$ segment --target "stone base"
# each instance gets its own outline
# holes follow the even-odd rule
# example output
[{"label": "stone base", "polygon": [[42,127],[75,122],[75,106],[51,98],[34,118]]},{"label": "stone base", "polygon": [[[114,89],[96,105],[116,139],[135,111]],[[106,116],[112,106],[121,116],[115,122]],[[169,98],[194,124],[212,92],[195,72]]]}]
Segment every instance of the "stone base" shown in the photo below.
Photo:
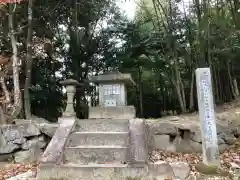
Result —
[{"label": "stone base", "polygon": [[98,106],[96,107],[90,107],[89,110],[89,119],[124,119],[131,119],[136,117],[136,113],[135,108],[134,106],[124,106],[108,107],[104,107]]},{"label": "stone base", "polygon": [[54,179],[58,180],[62,179],[67,180],[74,180],[72,179],[81,180],[163,180],[169,177],[174,177],[174,175],[170,169],[165,168],[161,166],[160,167],[150,168],[146,165],[142,165],[141,167],[131,167],[127,165],[104,164],[92,165],[86,165],[66,164],[58,166],[50,164],[41,164],[38,169],[37,180],[50,180]]}]

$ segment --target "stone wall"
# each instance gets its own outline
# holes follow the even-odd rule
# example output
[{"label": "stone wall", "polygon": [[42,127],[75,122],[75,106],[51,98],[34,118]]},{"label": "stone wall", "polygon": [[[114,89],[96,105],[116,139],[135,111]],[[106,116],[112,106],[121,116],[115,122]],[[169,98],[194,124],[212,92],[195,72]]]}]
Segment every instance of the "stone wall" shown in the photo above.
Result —
[{"label": "stone wall", "polygon": [[19,163],[25,163],[37,161],[38,157],[39,157],[46,147],[51,138],[50,138],[54,133],[57,127],[57,124],[41,123],[32,122],[34,121],[21,120],[17,121],[16,119],[16,124],[4,125],[0,126],[1,133],[0,136],[0,162],[4,162],[8,161]]},{"label": "stone wall", "polygon": [[[202,153],[202,140],[201,136],[200,125],[197,119],[191,118],[187,118],[172,116],[173,117],[162,118],[158,120],[147,120],[149,134],[149,138],[148,142],[150,151],[155,149],[162,150],[187,153],[197,152]],[[229,123],[223,121],[217,120],[217,133],[218,137],[219,151],[222,152],[227,149],[230,145],[234,144],[235,140],[239,137],[240,133],[240,127],[231,127]]]},{"label": "stone wall", "polygon": [[[17,119],[13,125],[4,125],[0,126],[0,162],[4,161],[27,162],[36,161],[41,153],[42,153],[53,136],[58,126],[58,123],[52,123],[40,118],[33,118],[33,120],[27,120]],[[186,152],[184,153],[198,152],[202,152],[200,125],[195,116],[189,117],[181,117],[174,116],[158,119],[146,120],[147,124],[148,144],[149,152],[155,149],[166,150],[176,152]],[[223,116],[219,118],[218,116],[217,127],[219,150],[222,152],[231,145],[233,144],[236,138],[240,137],[240,113],[238,113],[238,116],[234,117],[237,121],[229,123],[224,120]],[[226,117],[229,119],[229,113]],[[237,125],[236,122],[239,122]]]}]

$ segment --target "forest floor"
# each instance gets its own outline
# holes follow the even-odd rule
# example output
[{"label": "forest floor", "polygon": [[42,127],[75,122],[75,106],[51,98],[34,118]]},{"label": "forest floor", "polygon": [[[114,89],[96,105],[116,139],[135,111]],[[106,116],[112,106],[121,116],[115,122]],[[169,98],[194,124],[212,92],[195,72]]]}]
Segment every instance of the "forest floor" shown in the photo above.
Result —
[{"label": "forest floor", "polygon": [[[201,172],[201,169],[205,169],[198,166],[202,161],[202,155],[197,153],[192,153],[188,154],[168,152],[164,151],[153,151],[150,156],[150,160],[153,162],[164,161],[169,163],[174,162],[186,162],[190,167],[190,176],[187,178],[190,180],[200,180],[215,179],[240,180],[240,138],[236,140],[235,145],[233,145],[223,153],[220,155],[221,161],[221,166],[223,171],[220,172],[219,170],[215,173],[211,171],[205,171]],[[0,180],[10,179],[11,180],[34,180],[37,173],[37,163],[29,164],[14,164],[10,163],[0,163]],[[240,123],[240,101],[235,101],[230,103],[229,103],[216,107],[216,116],[223,121],[227,121],[232,123],[233,121],[239,125]],[[186,119],[184,118],[190,119],[197,120],[197,113],[192,113],[190,114],[184,114],[176,117]],[[20,174],[26,173],[27,172],[31,172],[31,174],[25,177],[19,178],[10,178]],[[164,117],[160,119],[170,118],[168,117]],[[232,174],[236,174],[233,177]]]}]

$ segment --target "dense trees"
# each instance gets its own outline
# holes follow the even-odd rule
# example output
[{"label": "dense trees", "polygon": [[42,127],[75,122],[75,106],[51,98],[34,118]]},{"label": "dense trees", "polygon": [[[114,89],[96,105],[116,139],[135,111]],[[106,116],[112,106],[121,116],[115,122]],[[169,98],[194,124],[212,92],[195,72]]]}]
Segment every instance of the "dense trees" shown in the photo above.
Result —
[{"label": "dense trees", "polygon": [[[239,81],[238,73],[239,75],[239,31],[235,22],[236,13],[240,11],[238,7],[239,2],[233,1],[193,1],[186,5],[186,1],[177,1],[143,0],[140,4],[139,12],[134,23],[135,27],[132,31],[132,37],[138,35],[137,41],[129,37],[128,42],[132,48],[131,52],[135,49],[138,53],[132,58],[137,59],[141,62],[141,56],[145,55],[149,61],[143,60],[146,64],[142,66],[142,70],[148,76],[142,77],[147,79],[144,86],[144,79],[141,87],[147,89],[142,91],[150,92],[150,89],[157,90],[157,97],[155,101],[143,100],[148,105],[154,103],[153,108],[156,102],[160,102],[158,112],[175,109],[181,112],[186,112],[196,109],[195,69],[199,67],[210,67],[212,72],[214,87],[215,100],[218,104],[236,99],[239,95],[237,82]],[[144,112],[145,117],[150,112]],[[148,98],[144,94],[142,98]],[[140,72],[136,68],[135,72]],[[143,72],[140,76],[144,76]]]},{"label": "dense trees", "polygon": [[[238,84],[239,79],[240,37],[240,2],[235,0],[193,1],[188,4],[184,1],[140,0],[134,21],[128,20],[119,10],[113,0],[89,1],[82,0],[60,1],[50,1],[46,0],[36,1],[30,0],[15,5],[2,5],[0,9],[1,21],[0,26],[1,32],[0,46],[1,50],[0,59],[1,68],[0,79],[2,92],[1,105],[1,118],[11,119],[16,116],[31,118],[32,114],[54,120],[61,114],[64,101],[62,94],[62,89],[58,82],[62,79],[73,78],[82,82],[90,75],[99,74],[105,71],[116,70],[131,73],[138,86],[129,88],[128,103],[136,105],[139,117],[155,117],[163,115],[171,110],[183,113],[197,109],[196,101],[195,74],[196,67],[209,66],[212,72],[215,98],[216,103],[222,103],[236,99],[239,95]],[[95,87],[85,83],[83,88],[78,88],[75,99],[77,116],[84,119],[87,115],[88,107],[87,97],[91,97],[93,105],[97,104]]]}]

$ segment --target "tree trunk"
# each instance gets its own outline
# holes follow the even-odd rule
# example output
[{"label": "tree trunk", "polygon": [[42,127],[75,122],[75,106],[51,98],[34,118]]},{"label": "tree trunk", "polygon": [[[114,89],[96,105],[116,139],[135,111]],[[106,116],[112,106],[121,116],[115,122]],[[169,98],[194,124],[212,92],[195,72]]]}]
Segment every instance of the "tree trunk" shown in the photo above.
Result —
[{"label": "tree trunk", "polygon": [[214,88],[214,92],[213,92],[215,96],[215,103],[219,103],[220,99],[219,90],[218,82],[217,69],[215,66],[212,66],[213,78],[212,78],[214,83],[213,84]]},{"label": "tree trunk", "polygon": [[189,103],[189,109],[192,110],[194,109],[194,95],[193,97],[194,83],[195,73],[196,72],[192,71],[191,83],[190,88],[190,96],[189,100],[190,98]]},{"label": "tree trunk", "polygon": [[14,94],[14,103],[12,107],[11,117],[12,119],[16,118],[21,111],[22,106],[21,99],[21,94],[19,82],[19,72],[18,67],[19,63],[18,59],[17,44],[16,39],[14,34],[13,21],[13,13],[12,9],[13,5],[9,5],[9,14],[8,18],[9,22],[9,27],[11,43],[12,48],[13,52],[12,58],[13,62],[12,64],[13,70],[13,76]]},{"label": "tree trunk", "polygon": [[234,78],[233,81],[234,91],[237,97],[239,97],[239,93],[238,84],[236,78]]},{"label": "tree trunk", "polygon": [[141,68],[139,65],[138,69],[139,73],[138,71],[139,77],[138,76],[139,86],[139,96],[140,110],[140,117],[143,117],[143,100],[142,85],[142,75]]},{"label": "tree trunk", "polygon": [[32,30],[33,32],[32,25],[32,12],[33,0],[28,0],[28,26],[27,43],[27,49],[26,66],[26,76],[24,90],[24,106],[26,119],[30,119],[31,117],[31,102],[29,92],[29,88],[31,85],[31,80],[32,62]]},{"label": "tree trunk", "polygon": [[230,84],[230,89],[232,94],[235,100],[236,98],[237,97],[235,93],[234,88],[232,77],[230,71],[230,66],[228,61],[227,63],[227,71]]},{"label": "tree trunk", "polygon": [[220,70],[217,70],[217,78],[219,89],[218,87],[219,91],[219,103],[222,103],[223,99],[223,91],[222,87],[220,74]]},{"label": "tree trunk", "polygon": [[[183,104],[185,108],[186,109],[186,100],[185,93],[184,86],[182,82],[181,78],[179,75],[179,79],[181,92]],[[186,111],[185,109],[185,113]]]},{"label": "tree trunk", "polygon": [[185,113],[186,112],[186,108],[185,93],[183,87],[183,85],[181,81],[180,73],[178,69],[178,67],[175,63],[174,69],[176,76],[176,82],[174,83],[176,88],[177,94],[181,109],[182,113]]},{"label": "tree trunk", "polygon": [[175,88],[176,88],[177,95],[179,102],[182,113],[185,113],[186,111],[186,107],[185,109],[184,103],[182,97],[181,91],[180,82],[176,82]]}]

